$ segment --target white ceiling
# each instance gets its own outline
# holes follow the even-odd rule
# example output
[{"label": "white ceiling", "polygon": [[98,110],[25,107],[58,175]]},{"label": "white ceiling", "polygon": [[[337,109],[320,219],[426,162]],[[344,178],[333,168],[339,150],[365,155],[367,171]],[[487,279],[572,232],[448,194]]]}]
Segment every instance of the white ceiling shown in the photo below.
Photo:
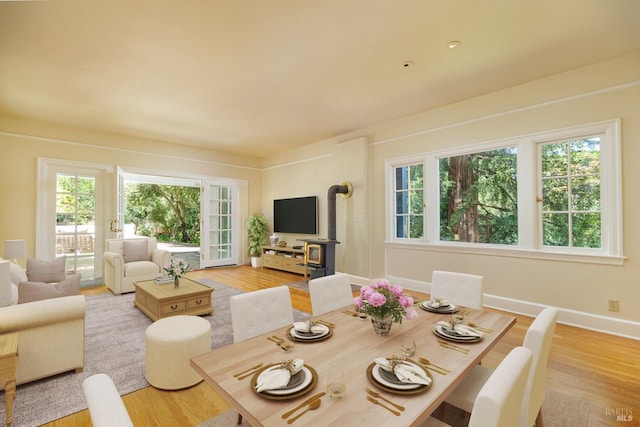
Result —
[{"label": "white ceiling", "polygon": [[[55,123],[259,156],[310,143],[372,125],[640,50],[640,0],[174,0],[58,0],[50,1],[0,1],[0,112]],[[454,50],[447,47],[449,40],[459,40],[463,44]],[[402,67],[407,60],[415,64],[409,68]]]}]

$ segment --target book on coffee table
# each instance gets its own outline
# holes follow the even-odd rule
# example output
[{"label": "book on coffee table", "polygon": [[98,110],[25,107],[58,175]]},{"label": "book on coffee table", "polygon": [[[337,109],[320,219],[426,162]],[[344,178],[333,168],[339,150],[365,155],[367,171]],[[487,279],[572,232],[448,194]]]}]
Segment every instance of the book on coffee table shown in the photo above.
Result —
[{"label": "book on coffee table", "polygon": [[171,277],[167,276],[159,276],[154,279],[154,283],[157,285],[161,285],[173,283],[174,281],[175,280]]}]

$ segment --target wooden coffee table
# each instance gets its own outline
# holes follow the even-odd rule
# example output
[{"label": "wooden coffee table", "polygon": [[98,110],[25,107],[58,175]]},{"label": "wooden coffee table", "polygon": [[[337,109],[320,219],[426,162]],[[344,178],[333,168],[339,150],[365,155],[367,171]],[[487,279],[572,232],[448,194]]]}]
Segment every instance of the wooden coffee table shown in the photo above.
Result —
[{"label": "wooden coffee table", "polygon": [[155,321],[162,318],[178,315],[204,315],[213,313],[212,300],[211,301],[213,288],[183,277],[180,280],[179,288],[174,288],[173,283],[157,285],[153,280],[134,282],[135,290],[135,296],[134,305],[150,318]]}]

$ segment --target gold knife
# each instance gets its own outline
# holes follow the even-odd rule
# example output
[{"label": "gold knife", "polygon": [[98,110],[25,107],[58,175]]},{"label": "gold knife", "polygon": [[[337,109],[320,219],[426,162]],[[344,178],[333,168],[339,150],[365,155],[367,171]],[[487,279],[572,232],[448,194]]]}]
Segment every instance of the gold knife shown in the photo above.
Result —
[{"label": "gold knife", "polygon": [[292,415],[295,412],[303,407],[307,405],[311,402],[317,399],[318,399],[326,394],[325,392],[321,392],[317,394],[306,400],[291,410],[283,414],[282,413],[282,418],[285,419]]},{"label": "gold knife", "polygon": [[259,363],[261,364],[256,365],[241,372],[234,374],[234,377],[238,377],[243,375],[250,371],[257,369],[261,367],[262,367],[263,363]]},{"label": "gold knife", "polygon": [[[242,380],[248,377],[253,375],[261,369],[259,368],[242,375],[237,377],[237,380]],[[265,369],[271,366],[275,366],[273,365],[275,364],[271,363],[267,365],[266,364]]]}]

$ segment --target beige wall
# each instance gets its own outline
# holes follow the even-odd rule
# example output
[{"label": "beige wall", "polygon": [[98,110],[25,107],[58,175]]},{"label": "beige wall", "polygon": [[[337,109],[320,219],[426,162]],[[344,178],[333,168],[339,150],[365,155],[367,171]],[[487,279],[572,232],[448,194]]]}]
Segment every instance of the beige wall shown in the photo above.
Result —
[{"label": "beige wall", "polygon": [[[640,226],[635,218],[640,207],[636,189],[640,176],[637,160],[640,156],[640,55],[639,53],[537,81],[348,134],[293,152],[265,160],[271,167],[262,174],[266,188],[263,209],[268,209],[272,197],[288,194],[321,192],[331,183],[343,178],[315,180],[312,175],[329,168],[334,161],[332,148],[357,137],[366,138],[368,175],[366,179],[367,207],[359,216],[363,221],[351,220],[349,233],[357,238],[357,244],[343,245],[341,253],[368,253],[357,264],[342,263],[338,269],[362,278],[374,279],[386,276],[404,285],[426,290],[434,269],[452,270],[484,275],[485,303],[535,315],[542,304],[560,307],[562,321],[640,338],[640,239]],[[551,261],[500,256],[441,252],[424,247],[419,248],[385,244],[385,160],[457,146],[474,144],[616,118],[622,118],[624,254],[627,258],[623,266]],[[620,299],[620,311],[616,313],[606,311],[608,298]],[[320,152],[328,156],[317,159]]]},{"label": "beige wall", "polygon": [[[3,162],[3,175],[0,191],[5,206],[0,212],[0,239],[27,238],[31,252],[35,238],[36,157],[40,156],[139,167],[149,167],[248,180],[248,212],[263,211],[272,227],[272,202],[276,198],[318,195],[320,199],[320,238],[327,235],[326,196],[329,186],[347,181],[353,183],[354,193],[350,199],[337,198],[338,224],[337,270],[351,274],[357,282],[386,277],[416,288],[428,287],[433,269],[448,269],[484,275],[488,304],[532,314],[537,313],[540,305],[554,305],[560,308],[562,321],[640,338],[640,239],[640,226],[635,219],[640,206],[636,188],[640,180],[640,168],[636,165],[640,153],[640,57],[639,53],[557,75],[523,85],[336,137],[260,160],[187,147],[0,116],[0,146]],[[473,144],[614,118],[622,119],[624,254],[627,259],[622,266],[549,261],[498,256],[436,252],[427,248],[409,248],[385,243],[385,160],[456,146]],[[607,312],[607,298],[620,299],[620,313]],[[281,235],[290,245],[307,236]]]},{"label": "beige wall", "polygon": [[[2,155],[2,179],[0,183],[0,196],[5,208],[0,210],[0,242],[9,239],[27,239],[28,257],[35,257],[36,219],[37,161],[39,157],[103,164],[120,167],[163,171],[202,176],[231,178],[246,181],[248,190],[248,210],[260,210],[261,190],[260,159],[225,154],[202,149],[74,128],[59,126],[0,115],[0,151]],[[107,196],[111,212],[106,212],[105,216],[110,220],[114,214],[113,210],[115,195],[112,188]],[[243,232],[241,262],[245,261],[246,244]],[[109,224],[106,220],[102,227],[108,237]]]}]

